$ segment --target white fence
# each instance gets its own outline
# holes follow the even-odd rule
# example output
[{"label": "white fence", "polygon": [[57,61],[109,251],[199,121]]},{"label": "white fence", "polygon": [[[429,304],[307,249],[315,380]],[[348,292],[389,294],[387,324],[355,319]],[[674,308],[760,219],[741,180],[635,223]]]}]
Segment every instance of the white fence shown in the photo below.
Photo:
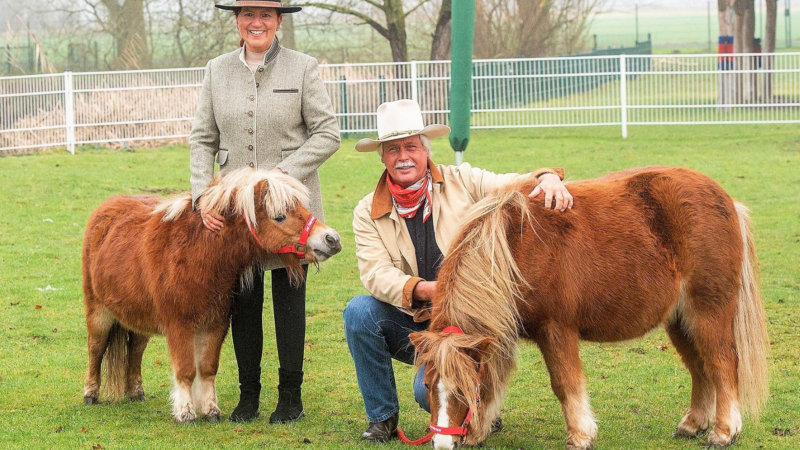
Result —
[{"label": "white fence", "polygon": [[[800,53],[728,55],[725,61],[718,55],[635,55],[488,60],[473,62],[472,128],[505,128],[583,126],[619,126],[625,138],[629,126],[668,124],[800,123]],[[154,145],[187,138],[198,99],[204,68],[170,70],[76,73],[0,78],[0,152],[65,146],[73,154],[76,145],[143,142]],[[410,97],[419,100],[428,123],[448,121],[450,61],[404,63],[324,65],[320,69],[343,133],[373,132],[376,128],[375,111],[381,102]]]}]

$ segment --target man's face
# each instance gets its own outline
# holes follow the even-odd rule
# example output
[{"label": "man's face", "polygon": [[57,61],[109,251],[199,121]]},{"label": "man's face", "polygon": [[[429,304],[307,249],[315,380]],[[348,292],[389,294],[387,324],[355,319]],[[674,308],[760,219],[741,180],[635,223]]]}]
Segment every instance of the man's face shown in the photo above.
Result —
[{"label": "man's face", "polygon": [[415,135],[382,143],[383,153],[380,159],[385,165],[389,175],[394,183],[404,188],[407,188],[423,178],[427,171],[427,160],[429,156],[429,152],[425,148],[419,135]]}]

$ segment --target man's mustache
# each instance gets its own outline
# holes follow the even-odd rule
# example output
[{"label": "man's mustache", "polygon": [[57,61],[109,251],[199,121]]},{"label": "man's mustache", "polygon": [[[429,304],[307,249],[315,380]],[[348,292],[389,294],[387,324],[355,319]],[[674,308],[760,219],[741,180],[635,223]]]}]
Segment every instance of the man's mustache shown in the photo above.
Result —
[{"label": "man's mustache", "polygon": [[416,162],[415,164],[412,160],[407,162],[399,162],[393,167],[396,169],[400,169],[411,168],[416,167]]}]

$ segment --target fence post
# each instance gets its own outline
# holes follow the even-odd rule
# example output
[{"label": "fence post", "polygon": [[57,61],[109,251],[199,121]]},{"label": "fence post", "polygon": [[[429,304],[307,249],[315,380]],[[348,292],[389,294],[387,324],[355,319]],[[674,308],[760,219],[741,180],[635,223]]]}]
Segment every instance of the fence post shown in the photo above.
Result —
[{"label": "fence post", "polygon": [[412,94],[412,100],[418,103],[417,75],[417,63],[414,59],[411,62],[411,72]]},{"label": "fence post", "polygon": [[[348,128],[348,104],[347,91],[346,78],[345,74],[340,76],[341,86],[341,92],[342,118],[342,129],[347,130]],[[347,132],[343,133],[343,137],[347,138],[350,135]]]},{"label": "fence post", "polygon": [[626,81],[627,77],[626,62],[626,55],[621,53],[620,58],[620,93],[621,115],[622,134],[622,138],[627,138],[627,88]]},{"label": "fence post", "polygon": [[75,128],[74,105],[73,72],[68,70],[64,72],[64,98],[66,135],[66,141],[67,149],[71,154],[75,155]]}]

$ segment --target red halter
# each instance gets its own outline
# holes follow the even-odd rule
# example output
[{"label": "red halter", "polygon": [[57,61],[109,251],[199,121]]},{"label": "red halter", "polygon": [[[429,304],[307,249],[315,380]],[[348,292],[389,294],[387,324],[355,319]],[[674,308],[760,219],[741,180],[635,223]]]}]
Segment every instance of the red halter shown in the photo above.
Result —
[{"label": "red halter", "polygon": [[[467,428],[473,416],[473,409],[470,407],[465,418],[460,427],[441,427],[431,422],[429,425],[430,433],[423,437],[416,440],[412,441],[407,438],[402,430],[398,428],[398,436],[403,443],[411,445],[420,445],[429,442],[435,434],[455,436],[461,436],[462,445],[467,436]],[[464,334],[463,330],[456,326],[447,326],[442,331],[442,333]],[[480,387],[479,385],[476,394],[476,402],[480,402],[480,396],[479,391]],[[479,380],[482,374],[479,372]]]},{"label": "red halter", "polygon": [[[295,253],[299,259],[303,259],[305,255],[307,240],[311,229],[317,220],[317,219],[312,213],[309,217],[303,229],[298,243],[282,247],[272,253],[276,254],[289,253]],[[252,235],[260,246],[266,249],[261,242],[257,235],[253,226],[243,213],[243,217]]]}]

